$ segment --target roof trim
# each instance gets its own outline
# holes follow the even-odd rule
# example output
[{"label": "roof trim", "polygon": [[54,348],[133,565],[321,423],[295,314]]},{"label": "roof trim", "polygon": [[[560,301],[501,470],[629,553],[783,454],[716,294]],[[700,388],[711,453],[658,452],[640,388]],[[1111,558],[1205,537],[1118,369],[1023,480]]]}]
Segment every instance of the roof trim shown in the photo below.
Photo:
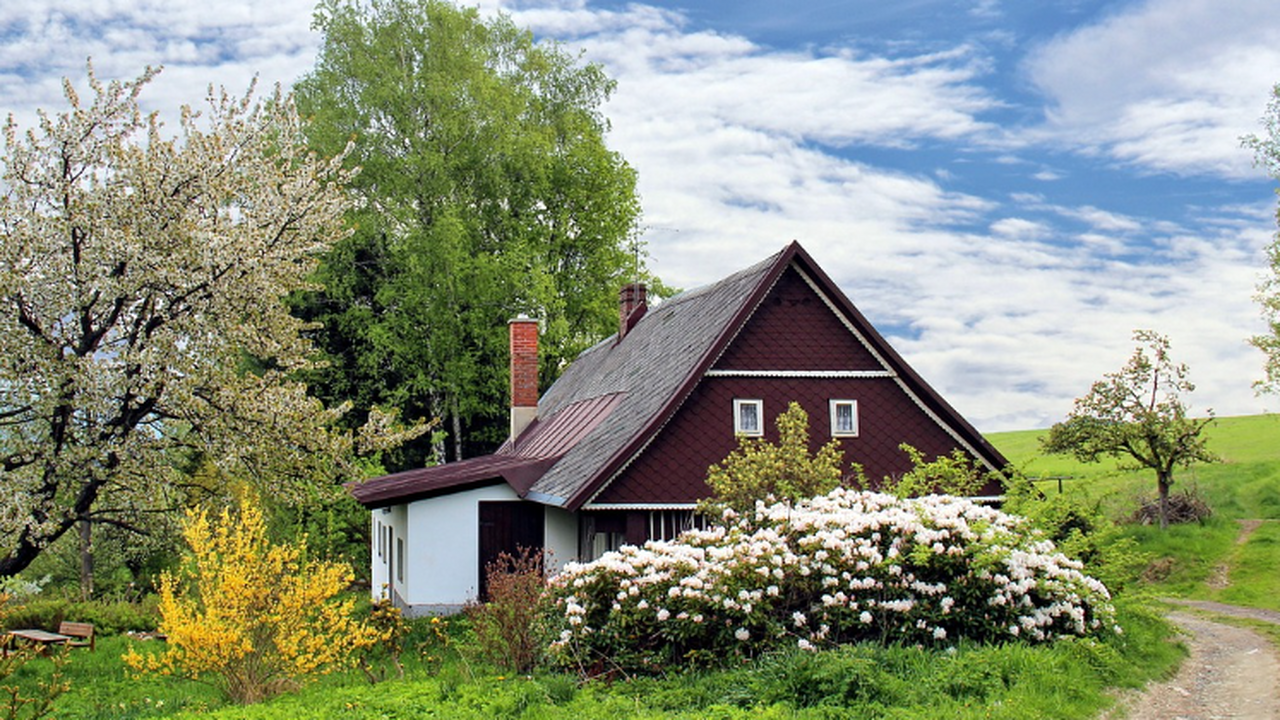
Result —
[{"label": "roof trim", "polygon": [[565,507],[572,511],[578,510],[601,490],[654,439],[657,433],[670,419],[737,335],[797,254],[804,253],[798,242],[794,240],[776,255],[771,267],[763,275],[747,299],[721,331],[720,335],[708,348],[701,359],[696,363],[677,389],[632,439],[610,457],[593,476],[572,495]]},{"label": "roof trim", "polygon": [[823,370],[805,371],[783,370],[732,370],[712,369],[705,372],[704,377],[757,377],[780,378],[824,378],[847,379],[880,379],[896,377],[895,373],[889,370]]},{"label": "roof trim", "polygon": [[890,376],[926,414],[992,471],[1003,474],[1009,463],[979,432],[926,382],[884,338],[797,241],[792,241],[775,258],[754,289],[679,387],[633,439],[616,452],[568,501],[565,507],[573,512],[587,505],[645,450],[705,376],[711,374],[715,363],[740,332],[785,271],[793,265],[801,276],[881,365],[885,369],[875,377]]}]

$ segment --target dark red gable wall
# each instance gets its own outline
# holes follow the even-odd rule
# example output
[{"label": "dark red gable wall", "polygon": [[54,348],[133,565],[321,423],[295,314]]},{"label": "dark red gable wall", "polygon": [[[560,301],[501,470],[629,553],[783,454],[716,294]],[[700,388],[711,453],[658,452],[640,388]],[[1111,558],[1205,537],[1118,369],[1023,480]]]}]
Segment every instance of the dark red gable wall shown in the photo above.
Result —
[{"label": "dark red gable wall", "polygon": [[882,366],[800,276],[796,270],[788,269],[783,274],[747,324],[714,365],[715,369],[754,370],[883,370]]},{"label": "dark red gable wall", "polygon": [[[845,462],[860,462],[871,481],[908,470],[911,464],[897,445],[907,441],[930,457],[948,453],[959,445],[890,378],[772,378],[706,377],[651,445],[592,502],[601,504],[626,503],[693,503],[709,492],[705,484],[706,468],[720,461],[738,445],[733,433],[733,398],[763,399],[767,439],[777,441],[774,419],[793,401],[800,402],[810,417],[811,446],[815,449],[830,440],[829,399],[858,400],[860,436],[840,439]],[[714,367],[718,369],[753,370],[883,370],[879,364],[794,270],[788,270]]]},{"label": "dark red gable wall", "polygon": [[776,419],[792,400],[800,403],[809,415],[811,447],[816,449],[830,440],[829,399],[858,400],[859,437],[839,439],[846,467],[852,461],[862,465],[869,481],[909,470],[910,464],[898,445],[906,440],[930,457],[950,452],[957,444],[943,429],[914,404],[892,379],[739,378],[705,378],[665,430],[632,465],[593,502],[598,503],[690,503],[707,496],[706,469],[725,458],[737,445],[732,426],[732,405],[735,398],[763,399],[767,439],[777,442]]}]

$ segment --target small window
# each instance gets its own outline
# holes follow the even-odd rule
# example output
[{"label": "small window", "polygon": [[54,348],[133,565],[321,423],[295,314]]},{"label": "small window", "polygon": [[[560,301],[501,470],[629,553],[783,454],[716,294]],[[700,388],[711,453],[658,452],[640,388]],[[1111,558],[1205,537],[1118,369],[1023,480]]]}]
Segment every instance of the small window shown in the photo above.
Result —
[{"label": "small window", "polygon": [[377,556],[382,559],[385,555],[385,537],[383,533],[383,525],[379,520],[376,524],[377,542]]},{"label": "small window", "polygon": [[853,400],[830,400],[831,434],[836,437],[852,437],[858,435],[858,425],[857,402]]},{"label": "small window", "polygon": [[762,400],[752,399],[734,399],[734,428],[735,434],[750,436],[763,436],[763,419]]},{"label": "small window", "polygon": [[404,582],[404,571],[405,567],[404,554],[404,544],[402,538],[396,538],[395,544],[396,548],[396,565],[398,581],[402,583]]}]

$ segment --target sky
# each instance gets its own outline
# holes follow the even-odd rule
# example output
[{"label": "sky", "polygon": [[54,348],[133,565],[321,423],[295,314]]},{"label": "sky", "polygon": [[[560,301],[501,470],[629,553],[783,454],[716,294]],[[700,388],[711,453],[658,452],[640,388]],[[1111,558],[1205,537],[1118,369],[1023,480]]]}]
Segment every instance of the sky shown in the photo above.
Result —
[{"label": "sky", "polygon": [[[1273,411],[1278,398],[1254,393],[1264,358],[1247,340],[1265,329],[1253,296],[1266,268],[1265,248],[1275,235],[1276,182],[1256,166],[1240,138],[1258,132],[1280,72],[1280,18],[1271,0],[817,0],[783,3],[772,0],[483,0],[483,12],[508,12],[518,24],[605,68],[618,87],[603,109],[612,126],[607,140],[638,172],[650,266],[666,283],[687,289],[713,281],[798,241],[913,367],[982,432],[1042,428],[1062,419],[1094,380],[1119,369],[1134,350],[1133,331],[1147,328],[1169,336],[1175,359],[1187,363],[1197,390],[1188,397],[1193,413],[1226,416]],[[100,78],[134,78],[149,64],[165,67],[141,98],[145,107],[176,117],[176,107],[201,104],[210,82],[241,93],[256,75],[262,84],[290,84],[311,69],[321,37],[311,30],[312,0],[42,0],[0,5],[0,110],[30,128],[38,108],[63,109],[62,77],[82,88],[88,56]]]}]

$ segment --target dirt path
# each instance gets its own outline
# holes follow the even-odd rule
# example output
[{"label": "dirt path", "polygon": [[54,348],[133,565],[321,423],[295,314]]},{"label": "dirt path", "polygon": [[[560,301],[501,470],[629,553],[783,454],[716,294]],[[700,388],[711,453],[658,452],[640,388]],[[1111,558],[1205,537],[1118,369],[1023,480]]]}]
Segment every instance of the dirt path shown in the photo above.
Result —
[{"label": "dirt path", "polygon": [[[1188,636],[1190,655],[1174,678],[1166,682],[1149,686],[1110,717],[1132,720],[1207,720],[1221,718],[1238,718],[1250,720],[1272,720],[1280,717],[1280,658],[1267,640],[1251,630],[1214,621],[1188,611],[1174,611],[1169,616]],[[1280,613],[1200,601],[1169,601],[1176,604],[1216,613],[1280,624]]]}]

